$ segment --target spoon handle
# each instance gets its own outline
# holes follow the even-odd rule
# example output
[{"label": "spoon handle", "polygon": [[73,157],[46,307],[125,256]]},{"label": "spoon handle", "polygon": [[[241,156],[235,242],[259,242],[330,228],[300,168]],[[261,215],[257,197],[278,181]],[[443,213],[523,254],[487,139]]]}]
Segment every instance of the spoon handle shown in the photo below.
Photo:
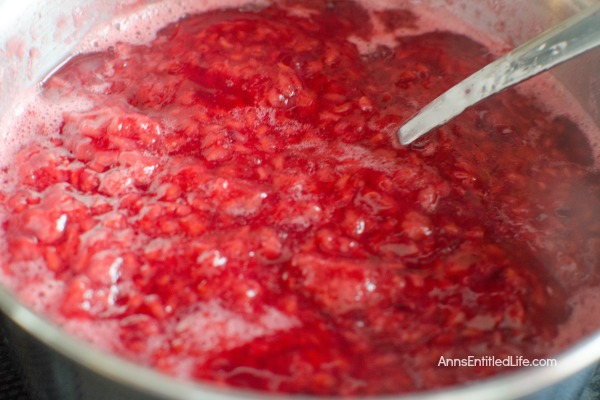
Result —
[{"label": "spoon handle", "polygon": [[587,9],[562,22],[493,62],[448,90],[425,107],[397,131],[401,143],[407,145],[434,128],[440,126],[461,113],[467,108],[500,91],[538,74],[595,47],[600,45],[600,3]]}]

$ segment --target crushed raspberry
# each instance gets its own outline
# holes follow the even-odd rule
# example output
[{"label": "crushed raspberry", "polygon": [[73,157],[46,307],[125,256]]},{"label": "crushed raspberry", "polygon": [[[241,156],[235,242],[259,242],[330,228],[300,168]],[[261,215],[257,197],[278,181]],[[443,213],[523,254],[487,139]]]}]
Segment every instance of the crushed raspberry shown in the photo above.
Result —
[{"label": "crushed raspberry", "polygon": [[397,45],[361,53],[352,40],[372,40],[380,26],[389,35],[400,25],[406,30],[419,25],[418,17],[405,9],[371,14],[351,1],[288,2],[260,9],[222,10],[187,17],[162,29],[149,45],[115,44],[109,51],[76,56],[45,83],[42,98],[48,102],[74,97],[94,103],[88,110],[65,112],[60,130],[23,146],[5,174],[13,182],[2,189],[6,252],[2,266],[25,299],[44,275],[59,288],[40,309],[72,328],[90,321],[111,322],[115,328],[102,346],[122,356],[173,375],[268,391],[328,395],[371,395],[418,391],[468,382],[501,372],[504,367],[438,368],[440,355],[447,358],[519,355],[532,358],[546,355],[561,323],[568,317],[567,293],[596,281],[600,252],[600,180],[587,139],[571,121],[539,111],[530,99],[510,90],[483,103],[407,148],[398,145],[394,132],[419,107],[492,59],[487,49],[468,37],[441,31],[397,38]]}]

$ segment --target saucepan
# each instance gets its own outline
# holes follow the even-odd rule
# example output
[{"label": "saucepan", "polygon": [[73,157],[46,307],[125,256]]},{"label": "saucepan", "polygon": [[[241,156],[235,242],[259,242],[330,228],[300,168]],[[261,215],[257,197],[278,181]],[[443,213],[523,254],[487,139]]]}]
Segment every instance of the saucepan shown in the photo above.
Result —
[{"label": "saucepan", "polygon": [[[80,399],[126,399],[130,400],[187,399],[220,400],[231,399],[290,398],[282,395],[270,395],[207,384],[180,381],[101,352],[63,332],[60,328],[26,307],[6,289],[0,287],[1,330],[8,336],[15,357],[21,365],[29,387],[35,399],[61,400]],[[81,38],[93,28],[115,16],[157,1],[77,0],[0,0],[0,116],[20,100],[20,95],[33,87],[68,55]],[[600,357],[600,332],[584,326],[588,321],[582,318],[582,331],[588,330],[580,341],[557,356],[557,366],[522,369],[473,384],[411,395],[384,397],[392,399],[539,399],[550,398],[575,399],[591,375]],[[442,7],[512,48],[598,0],[483,0],[475,2],[470,0],[430,0],[431,7]],[[600,126],[600,48],[591,52],[556,69],[552,73],[564,89],[564,104],[576,101],[587,114],[591,123]],[[10,145],[14,140],[1,131],[0,145]],[[591,319],[600,319],[600,308],[587,317]],[[398,3],[423,0],[386,0]]]}]

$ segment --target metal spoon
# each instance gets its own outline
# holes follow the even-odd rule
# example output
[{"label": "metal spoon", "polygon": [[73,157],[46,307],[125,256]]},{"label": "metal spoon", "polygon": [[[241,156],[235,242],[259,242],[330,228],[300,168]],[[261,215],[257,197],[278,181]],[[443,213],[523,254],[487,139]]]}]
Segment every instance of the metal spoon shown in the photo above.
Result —
[{"label": "metal spoon", "polygon": [[595,47],[600,45],[600,3],[587,9],[562,22],[493,62],[453,87],[426,106],[397,131],[401,143],[406,145],[433,129],[445,123],[461,113],[469,107],[509,87],[534,76]]}]

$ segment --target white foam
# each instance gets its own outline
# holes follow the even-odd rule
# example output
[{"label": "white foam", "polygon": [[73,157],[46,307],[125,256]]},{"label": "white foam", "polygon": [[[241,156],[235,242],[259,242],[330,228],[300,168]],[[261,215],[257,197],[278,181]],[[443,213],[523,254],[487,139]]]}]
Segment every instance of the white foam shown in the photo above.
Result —
[{"label": "white foam", "polygon": [[55,136],[63,122],[63,113],[82,111],[89,109],[93,103],[90,99],[82,97],[71,98],[66,96],[59,99],[50,99],[40,95],[39,88],[35,87],[23,92],[21,98],[12,111],[5,114],[0,118],[0,130],[6,135],[0,148],[0,169],[13,163],[13,156],[20,147],[32,141],[43,141]]},{"label": "white foam", "polygon": [[185,1],[169,2],[165,1],[152,3],[136,9],[131,13],[113,19],[110,24],[100,26],[93,30],[75,49],[75,53],[85,53],[105,50],[116,43],[121,42],[140,45],[145,44],[155,38],[158,31],[169,24],[177,21],[186,15],[204,12],[222,8],[238,8],[252,4],[258,6],[267,5],[267,0],[261,0],[256,1],[250,0],[187,0]]},{"label": "white foam", "polygon": [[[225,7],[231,8],[247,6],[251,4],[258,6],[268,3],[264,0],[255,1],[251,0],[186,0],[174,2],[156,2],[140,7],[129,8],[129,12],[116,18],[109,23],[100,25],[91,31],[75,48],[73,55],[102,51],[119,42],[125,42],[133,44],[144,44],[155,38],[158,30],[188,14],[198,13]],[[0,169],[11,164],[13,155],[22,145],[31,141],[32,137],[47,136],[57,131],[63,121],[62,116],[65,112],[85,111],[91,107],[92,99],[80,97],[46,100],[39,96],[40,86],[23,89],[11,112],[7,112],[0,117],[0,131],[5,135],[0,150]],[[54,68],[51,73],[58,69]]]},{"label": "white foam", "polygon": [[[102,319],[98,320],[82,319],[75,319],[65,320],[57,316],[57,321],[64,329],[81,339],[89,343],[99,350],[110,351],[120,350],[122,354],[128,354],[127,350],[122,348],[118,333],[120,329],[120,321],[116,319]],[[149,340],[154,340],[154,337],[150,337]]]}]

